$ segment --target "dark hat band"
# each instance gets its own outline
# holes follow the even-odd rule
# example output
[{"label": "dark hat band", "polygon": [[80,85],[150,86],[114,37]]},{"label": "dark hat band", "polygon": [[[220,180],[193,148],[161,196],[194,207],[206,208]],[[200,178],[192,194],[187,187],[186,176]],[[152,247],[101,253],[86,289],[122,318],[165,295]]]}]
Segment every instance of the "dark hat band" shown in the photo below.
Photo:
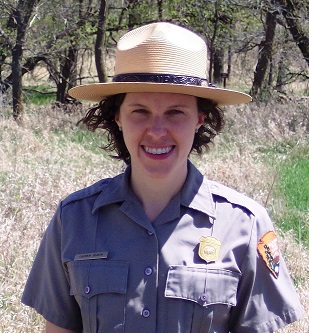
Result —
[{"label": "dark hat band", "polygon": [[113,82],[136,82],[163,83],[176,84],[187,85],[202,86],[206,87],[208,86],[212,86],[207,79],[197,77],[182,75],[165,74],[135,73],[126,73],[124,74],[118,74],[113,77]]}]

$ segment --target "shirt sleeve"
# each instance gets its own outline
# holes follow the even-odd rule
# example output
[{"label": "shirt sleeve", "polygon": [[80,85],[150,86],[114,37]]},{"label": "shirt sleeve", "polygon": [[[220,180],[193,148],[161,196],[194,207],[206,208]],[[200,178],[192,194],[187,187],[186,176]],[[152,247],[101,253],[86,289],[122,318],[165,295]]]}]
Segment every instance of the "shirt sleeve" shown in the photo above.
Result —
[{"label": "shirt sleeve", "polygon": [[230,331],[234,333],[261,333],[272,332],[297,320],[303,315],[303,310],[293,284],[289,276],[287,268],[283,258],[279,251],[279,270],[276,269],[278,275],[271,271],[271,267],[267,267],[267,261],[263,260],[262,256],[258,251],[258,244],[268,232],[273,234],[274,227],[265,209],[261,207],[259,212],[253,217],[252,232],[249,245],[242,264],[242,276],[237,295],[237,305],[232,309]]},{"label": "shirt sleeve", "polygon": [[70,295],[70,288],[61,258],[61,206],[60,204],[44,235],[25,286],[24,292],[22,298],[23,303],[33,308],[39,313],[48,321],[60,327],[71,330],[82,331],[82,321],[79,307],[74,297]]}]

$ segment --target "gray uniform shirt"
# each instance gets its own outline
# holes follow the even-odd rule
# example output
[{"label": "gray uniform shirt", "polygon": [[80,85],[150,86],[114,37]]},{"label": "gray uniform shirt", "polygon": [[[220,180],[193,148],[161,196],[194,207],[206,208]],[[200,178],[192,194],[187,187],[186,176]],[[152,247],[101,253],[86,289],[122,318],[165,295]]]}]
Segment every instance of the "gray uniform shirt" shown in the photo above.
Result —
[{"label": "gray uniform shirt", "polygon": [[[205,179],[189,161],[187,179],[182,189],[151,224],[140,203],[129,186],[130,168],[115,178],[103,180],[87,188],[72,194],[61,202],[44,236],[28,279],[22,299],[24,303],[34,308],[49,321],[61,327],[82,332],[171,333],[220,333],[235,332],[240,333],[271,332],[299,318],[302,314],[302,309],[282,257],[276,261],[276,277],[257,251],[257,245],[265,233],[273,230],[273,226],[265,210],[253,200],[227,187]],[[213,240],[217,244],[209,247],[206,243]]]}]

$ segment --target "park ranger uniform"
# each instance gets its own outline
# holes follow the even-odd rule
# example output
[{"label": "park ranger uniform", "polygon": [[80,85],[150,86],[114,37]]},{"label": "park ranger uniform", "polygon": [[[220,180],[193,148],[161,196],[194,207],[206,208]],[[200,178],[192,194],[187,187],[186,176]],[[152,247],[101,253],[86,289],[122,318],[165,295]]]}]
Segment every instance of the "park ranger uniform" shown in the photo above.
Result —
[{"label": "park ranger uniform", "polygon": [[240,333],[271,332],[299,318],[303,312],[280,252],[272,224],[264,208],[251,199],[225,186],[205,179],[192,164],[188,161],[188,177],[182,189],[151,224],[139,202],[129,185],[130,167],[122,174],[114,178],[103,180],[87,188],[72,194],[61,202],[44,236],[26,285],[22,300],[26,304],[34,308],[49,321],[61,327],[82,332],[165,333],[226,333],[231,332]]}]

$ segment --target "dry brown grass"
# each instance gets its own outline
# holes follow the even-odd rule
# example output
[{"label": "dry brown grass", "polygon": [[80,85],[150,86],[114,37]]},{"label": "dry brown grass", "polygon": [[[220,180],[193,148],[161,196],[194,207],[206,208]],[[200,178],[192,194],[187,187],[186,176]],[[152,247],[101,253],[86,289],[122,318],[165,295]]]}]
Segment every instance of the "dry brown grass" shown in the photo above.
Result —
[{"label": "dry brown grass", "polygon": [[[43,332],[43,321],[34,311],[20,304],[20,297],[32,262],[43,233],[60,199],[69,193],[92,183],[103,177],[113,176],[121,171],[122,165],[89,150],[83,145],[72,142],[69,138],[76,129],[75,125],[78,115],[63,114],[60,110],[43,109],[33,112],[28,111],[23,127],[19,126],[8,116],[0,116],[0,282],[0,333],[21,332]],[[303,144],[304,134],[309,123],[306,113],[302,106],[295,108],[294,102],[286,105],[248,106],[241,108],[231,108],[227,115],[228,120],[226,129],[211,152],[200,159],[194,158],[197,165],[210,178],[218,180],[248,194],[271,209],[276,202],[271,191],[276,172],[265,160],[265,154],[261,154],[261,147],[278,145],[279,142],[298,141],[299,145]],[[282,247],[293,277],[300,282],[298,289],[304,307],[309,314],[309,302],[308,269],[309,265],[308,250],[296,244],[291,235],[285,233],[282,237]],[[280,332],[288,333],[308,333],[309,320],[308,315],[303,319]]]}]

